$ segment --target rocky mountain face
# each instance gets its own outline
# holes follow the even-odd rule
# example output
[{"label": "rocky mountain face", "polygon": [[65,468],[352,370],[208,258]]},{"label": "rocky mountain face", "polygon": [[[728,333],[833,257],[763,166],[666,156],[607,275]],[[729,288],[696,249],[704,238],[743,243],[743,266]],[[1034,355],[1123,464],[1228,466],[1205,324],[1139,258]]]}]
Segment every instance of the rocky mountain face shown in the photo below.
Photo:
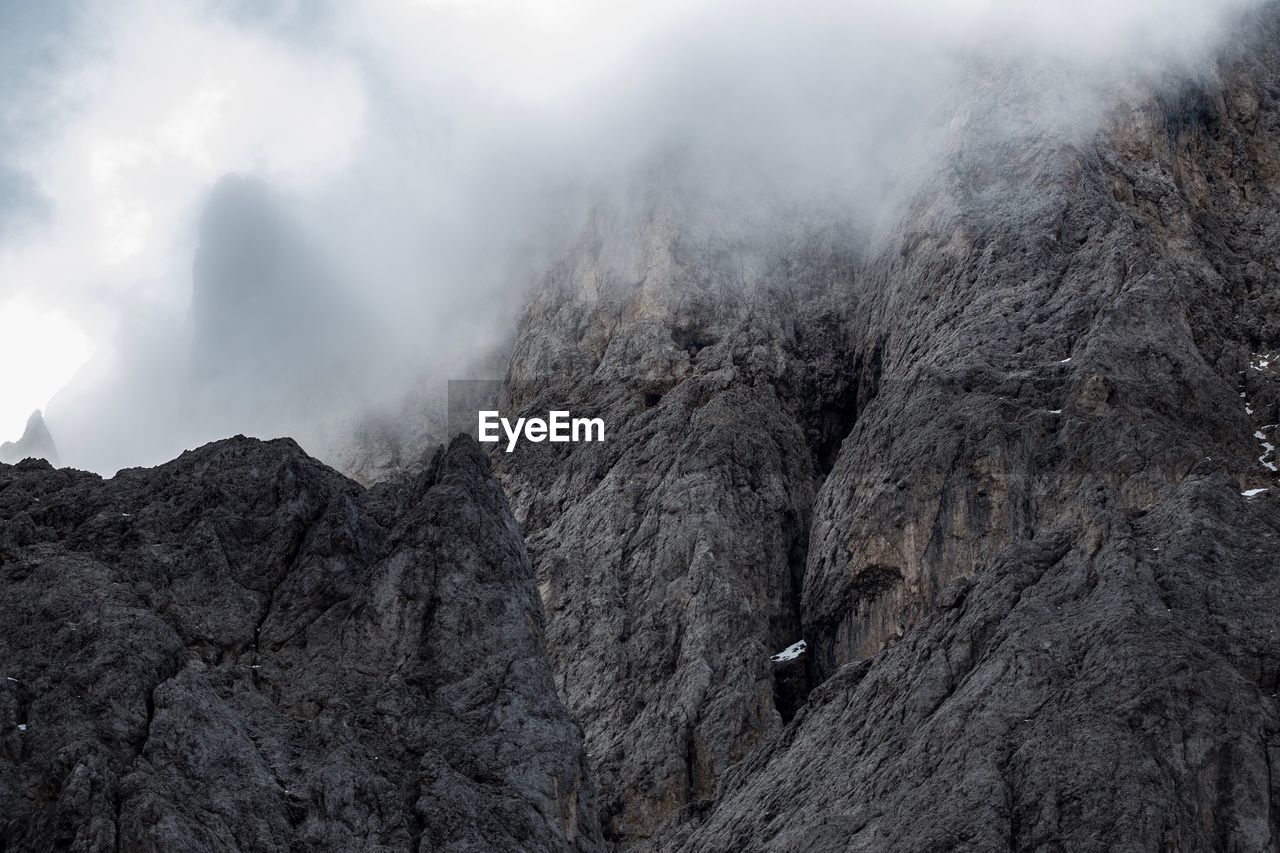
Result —
[{"label": "rocky mountain face", "polygon": [[556,408],[605,419],[608,439],[600,444],[526,444],[493,457],[528,539],[548,616],[548,642],[561,693],[584,726],[601,791],[607,835],[616,841],[648,837],[683,805],[710,795],[725,771],[783,725],[769,656],[801,637],[800,599],[812,512],[822,475],[839,445],[841,419],[856,410],[860,394],[874,394],[875,355],[851,353],[844,346],[839,294],[852,276],[853,262],[843,263],[834,238],[795,247],[768,271],[773,288],[754,303],[725,272],[735,268],[728,248],[682,243],[679,231],[657,217],[638,226],[644,248],[631,266],[609,266],[614,251],[623,257],[634,230],[604,230],[559,268],[533,303],[512,360],[507,405],[531,413]]},{"label": "rocky mountain face", "polygon": [[594,850],[601,838],[578,729],[556,695],[543,646],[541,613],[523,544],[503,496],[474,442],[462,438],[433,458],[422,473],[367,491],[303,454],[294,441],[235,438],[203,447],[159,468],[125,470],[110,480],[33,461],[0,468],[0,668],[0,850]]},{"label": "rocky mountain face", "polygon": [[[1273,4],[1251,18],[1208,78],[1127,92],[1097,132],[1072,140],[1027,120],[998,75],[956,110],[945,168],[922,184],[898,225],[863,240],[828,226],[764,247],[690,232],[661,197],[639,218],[601,216],[532,297],[506,380],[506,406],[525,415],[556,408],[604,418],[612,431],[604,444],[531,444],[492,457],[527,538],[547,613],[547,641],[558,688],[584,729],[607,838],[625,847],[701,850],[1179,849],[1272,850],[1280,843],[1280,714],[1277,710],[1280,492],[1275,470],[1280,297],[1280,15]],[[802,637],[809,651],[791,662],[770,655]]]},{"label": "rocky mountain face", "polygon": [[[889,851],[1280,850],[1280,572],[1280,256],[1280,5],[1251,13],[1212,69],[1114,91],[1077,133],[1038,119],[1056,110],[1038,79],[981,69],[945,118],[939,168],[922,172],[874,229],[802,214],[763,234],[722,226],[678,180],[650,187],[638,209],[602,209],[529,297],[498,402],[512,416],[561,409],[606,421],[603,443],[528,443],[484,453],[467,439],[420,459],[439,423],[396,424],[441,395],[423,386],[344,457],[367,490],[305,456],[292,442],[232,439],[108,480],[35,462],[0,467],[0,733],[0,849]],[[232,257],[252,258],[258,229],[231,227]],[[246,278],[198,265],[198,284]]]},{"label": "rocky mountain face", "polygon": [[15,463],[27,458],[43,459],[54,465],[59,464],[59,457],[53,438],[45,423],[41,412],[37,410],[31,414],[27,422],[22,436],[15,442],[6,441],[0,444],[0,463]]}]

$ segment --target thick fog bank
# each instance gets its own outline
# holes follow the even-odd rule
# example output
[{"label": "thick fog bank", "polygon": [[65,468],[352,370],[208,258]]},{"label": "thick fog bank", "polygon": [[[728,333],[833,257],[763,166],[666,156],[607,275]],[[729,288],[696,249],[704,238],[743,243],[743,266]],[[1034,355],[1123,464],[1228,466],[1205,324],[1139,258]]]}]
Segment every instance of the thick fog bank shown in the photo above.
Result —
[{"label": "thick fog bank", "polygon": [[[498,374],[526,288],[593,221],[626,222],[659,214],[692,239],[713,239],[741,257],[747,287],[752,258],[821,227],[857,246],[896,226],[919,185],[956,158],[989,159],[994,169],[1026,135],[1056,134],[1068,145],[1093,133],[1129,92],[1200,75],[1253,2],[1238,0],[1105,3],[970,0],[905,4],[812,2],[782,7],[761,2],[520,4],[438,1],[418,4],[76,3],[5,7],[0,34],[5,96],[0,118],[0,311],[20,300],[67,318],[94,353],[46,411],[63,463],[103,471],[164,460],[187,447],[227,434],[294,435],[311,451],[342,464],[352,444],[401,441],[398,430],[430,431],[428,410],[448,379]],[[70,343],[48,334],[24,350],[31,363],[0,366],[0,398],[11,397],[15,424],[49,399],[18,399],[16,376],[34,376]]]}]

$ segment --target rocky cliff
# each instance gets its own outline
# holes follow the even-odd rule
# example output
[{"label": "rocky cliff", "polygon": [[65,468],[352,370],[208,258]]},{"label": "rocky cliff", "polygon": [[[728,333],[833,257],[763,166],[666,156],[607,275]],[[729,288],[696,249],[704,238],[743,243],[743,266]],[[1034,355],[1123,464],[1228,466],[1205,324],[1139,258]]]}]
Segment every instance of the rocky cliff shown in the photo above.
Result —
[{"label": "rocky cliff", "polygon": [[578,730],[557,698],[544,652],[540,610],[523,544],[501,493],[473,442],[461,438],[417,475],[367,491],[306,456],[293,442],[235,438],[201,448],[157,469],[128,469],[110,480],[33,461],[0,468],[0,668],[0,848],[7,850],[597,850],[599,833]]},{"label": "rocky cliff", "polygon": [[[698,850],[1199,849],[1274,850],[1280,842],[1278,643],[1280,486],[1275,473],[1280,297],[1280,15],[1274,3],[1248,19],[1209,73],[1146,83],[1116,96],[1095,130],[1073,137],[1034,121],[1001,74],[979,77],[972,99],[956,104],[943,168],[923,177],[895,224],[863,238],[827,223],[763,246],[684,228],[678,204],[659,195],[636,217],[601,215],[530,301],[507,377],[507,406],[520,413],[560,408],[603,417],[613,430],[606,445],[529,445],[494,459],[526,534],[547,610],[549,650],[559,689],[584,728],[608,838],[627,846]],[[770,654],[802,638],[809,650],[796,661],[774,662]]]},{"label": "rocky cliff", "polygon": [[[764,228],[722,217],[674,167],[616,206],[603,202],[573,245],[529,294],[498,401],[508,414],[600,416],[608,427],[603,443],[525,443],[486,455],[464,438],[427,461],[416,451],[439,427],[426,422],[427,385],[368,427],[346,459],[367,490],[305,456],[291,441],[228,440],[107,480],[34,462],[0,468],[0,732],[0,849],[883,851],[1280,850],[1280,572],[1280,257],[1280,4],[1251,11],[1211,67],[1140,76],[1074,103],[1058,102],[1060,68],[975,67],[945,102],[935,160],[894,190],[878,221],[783,210]],[[276,270],[235,216],[224,238],[255,273]],[[248,278],[205,264],[199,278],[215,286]],[[286,317],[288,299],[258,314]]]},{"label": "rocky cliff", "polygon": [[534,556],[548,617],[548,641],[562,694],[584,726],[601,787],[607,831],[615,841],[647,837],[684,804],[710,795],[724,772],[783,724],[769,656],[801,637],[800,595],[813,506],[822,473],[839,446],[841,419],[856,408],[859,393],[873,394],[874,354],[862,360],[839,345],[842,323],[836,295],[852,274],[833,238],[797,246],[770,270],[777,288],[753,303],[727,275],[731,247],[685,244],[677,229],[657,217],[638,225],[644,246],[631,267],[609,267],[607,259],[637,233],[600,224],[601,233],[556,271],[530,308],[507,382],[510,407],[529,412],[558,408],[604,417],[611,430],[604,444],[526,445],[494,457]]}]

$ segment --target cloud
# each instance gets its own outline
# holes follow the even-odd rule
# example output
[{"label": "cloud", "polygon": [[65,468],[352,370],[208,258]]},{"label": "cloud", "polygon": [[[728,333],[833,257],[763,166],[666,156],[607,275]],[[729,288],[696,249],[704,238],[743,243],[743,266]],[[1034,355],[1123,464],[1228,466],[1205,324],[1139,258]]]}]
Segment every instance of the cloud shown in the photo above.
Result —
[{"label": "cloud", "polygon": [[[100,354],[61,407],[115,407],[121,438],[98,434],[78,457],[75,439],[63,443],[64,460],[99,468],[160,459],[197,436],[155,425],[135,426],[180,385],[189,346],[191,275],[200,209],[217,179],[228,171],[257,175],[271,187],[325,276],[347,288],[379,333],[370,384],[389,395],[423,371],[443,371],[501,340],[525,285],[595,203],[623,204],[658,173],[679,188],[694,217],[743,235],[778,227],[780,209],[872,221],[911,178],[929,169],[969,88],[995,67],[1027,75],[1037,105],[1018,117],[1051,131],[1087,133],[1105,113],[1118,82],[1198,73],[1248,0],[925,0],[911,3],[817,0],[786,4],[753,0],[560,0],[554,3],[446,0],[350,3],[91,2],[4,5],[0,21],[5,102],[0,114],[0,296],[64,318]],[[171,364],[162,381],[139,365],[158,358]],[[12,384],[12,367],[0,371],[0,398]],[[65,346],[50,332],[47,349]]]},{"label": "cloud", "polygon": [[[0,301],[0,370],[5,374],[4,393],[0,397],[0,433],[7,441],[19,438],[30,413],[46,405],[50,389],[64,385],[91,355],[90,342],[66,316],[44,309],[36,309],[19,296]],[[48,340],[58,340],[59,346],[51,351],[45,347]]]},{"label": "cloud", "polygon": [[358,71],[349,60],[303,54],[256,31],[238,27],[187,4],[139,3],[81,10],[74,31],[80,35],[43,88],[59,119],[20,140],[12,167],[31,177],[51,212],[45,231],[3,246],[4,288],[40,292],[47,301],[96,304],[104,293],[123,290],[127,297],[163,298],[175,290],[173,279],[189,264],[190,227],[199,198],[227,168],[256,170],[304,190],[338,172],[350,158],[361,130],[364,105]]}]

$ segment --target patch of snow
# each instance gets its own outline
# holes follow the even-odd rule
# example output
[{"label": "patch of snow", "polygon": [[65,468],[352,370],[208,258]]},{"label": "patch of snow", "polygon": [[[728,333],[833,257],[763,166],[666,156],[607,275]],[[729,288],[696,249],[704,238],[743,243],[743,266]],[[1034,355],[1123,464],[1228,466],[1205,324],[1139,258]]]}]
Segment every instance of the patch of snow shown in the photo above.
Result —
[{"label": "patch of snow", "polygon": [[1058,362],[1060,364],[1064,364],[1068,363],[1072,361],[1072,357],[1068,357]]},{"label": "patch of snow", "polygon": [[1252,408],[1247,404],[1246,403],[1245,410],[1247,415],[1251,415],[1255,413],[1254,412]]},{"label": "patch of snow", "polygon": [[1057,409],[1059,410],[1048,410],[1048,413],[1058,415],[1056,414],[1061,414],[1063,410],[1061,409]]},{"label": "patch of snow", "polygon": [[1243,497],[1251,498],[1269,490],[1266,488],[1256,488],[1245,491],[1241,493]]},{"label": "patch of snow", "polygon": [[21,732],[25,732],[27,729],[27,724],[18,724],[17,729],[17,730]]},{"label": "patch of snow", "polygon": [[1259,457],[1258,461],[1273,472],[1277,470],[1275,463],[1267,461],[1267,457],[1274,453],[1275,447],[1268,442],[1264,441],[1260,443],[1264,453]]},{"label": "patch of snow", "polygon": [[807,650],[807,642],[802,639],[776,654],[769,659],[774,662],[785,662],[796,659]]},{"label": "patch of snow", "polygon": [[1264,440],[1266,438],[1265,434],[1260,431],[1255,431],[1254,437],[1260,440]]}]

